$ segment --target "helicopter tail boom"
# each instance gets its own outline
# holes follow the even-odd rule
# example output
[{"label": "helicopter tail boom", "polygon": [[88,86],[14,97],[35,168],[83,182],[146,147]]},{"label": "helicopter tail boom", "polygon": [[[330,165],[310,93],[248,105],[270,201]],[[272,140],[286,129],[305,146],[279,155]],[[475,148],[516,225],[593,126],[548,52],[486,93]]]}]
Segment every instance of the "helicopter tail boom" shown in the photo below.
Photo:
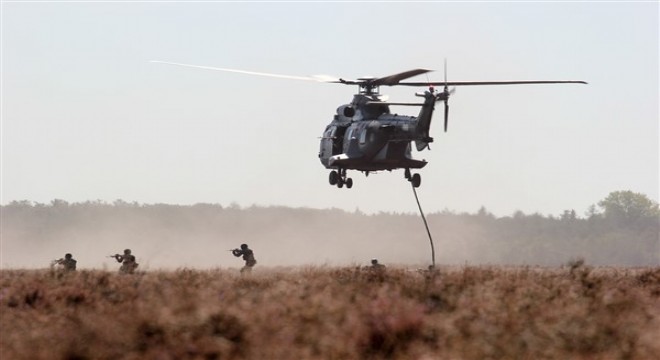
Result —
[{"label": "helicopter tail boom", "polygon": [[416,135],[417,139],[415,141],[416,147],[418,151],[422,151],[423,149],[427,148],[429,143],[433,141],[429,134],[435,103],[439,99],[432,93],[427,90],[424,94],[425,100],[417,118]]}]

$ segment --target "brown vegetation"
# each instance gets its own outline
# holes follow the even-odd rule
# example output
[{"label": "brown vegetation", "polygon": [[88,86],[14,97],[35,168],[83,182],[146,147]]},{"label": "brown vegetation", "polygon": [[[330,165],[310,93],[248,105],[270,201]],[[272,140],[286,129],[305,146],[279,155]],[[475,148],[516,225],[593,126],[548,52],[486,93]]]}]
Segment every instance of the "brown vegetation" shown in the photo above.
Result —
[{"label": "brown vegetation", "polygon": [[367,358],[424,359],[448,358],[457,359],[648,359],[660,357],[660,268],[591,268],[578,260],[559,268],[519,267],[445,267],[434,273],[394,268],[379,272],[349,267],[258,268],[250,276],[241,276],[234,270],[177,270],[124,275],[102,271],[80,271],[68,274],[42,270],[0,270],[0,359],[244,359],[363,359]]}]

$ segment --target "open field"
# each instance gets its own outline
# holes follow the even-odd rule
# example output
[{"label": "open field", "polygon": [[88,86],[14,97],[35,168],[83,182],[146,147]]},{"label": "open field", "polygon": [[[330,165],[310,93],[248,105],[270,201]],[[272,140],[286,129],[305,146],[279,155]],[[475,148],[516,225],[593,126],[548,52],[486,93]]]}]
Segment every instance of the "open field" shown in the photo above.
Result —
[{"label": "open field", "polygon": [[417,359],[537,359],[541,358],[614,359],[660,359],[660,268],[591,268],[577,261],[568,266],[551,268],[523,267],[444,267],[433,273],[397,268],[377,272],[348,267],[257,268],[252,275],[240,276],[235,270],[178,270],[128,275],[92,270],[68,274],[44,270],[0,270],[0,359],[178,359],[182,358],[229,359],[352,359],[375,358]]}]

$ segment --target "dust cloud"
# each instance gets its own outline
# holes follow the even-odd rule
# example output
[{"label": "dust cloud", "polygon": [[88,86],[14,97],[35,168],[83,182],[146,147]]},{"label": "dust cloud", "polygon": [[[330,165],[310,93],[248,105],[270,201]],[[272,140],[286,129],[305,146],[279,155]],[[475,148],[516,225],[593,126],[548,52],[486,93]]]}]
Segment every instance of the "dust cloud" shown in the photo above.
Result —
[{"label": "dust cloud", "polygon": [[[228,252],[246,242],[253,250],[259,267],[314,265],[344,266],[367,265],[373,257],[382,263],[414,267],[425,267],[431,264],[431,246],[419,214],[399,214],[385,213],[370,215],[333,209],[322,210],[305,208],[261,207],[242,208],[208,204],[182,206],[161,204],[143,205],[120,202],[110,204],[95,202],[69,204],[60,200],[49,204],[14,203],[2,207],[2,216],[0,266],[4,268],[45,268],[53,260],[72,252],[80,269],[118,269],[119,264],[109,256],[130,248],[140,264],[140,270],[188,268],[240,268],[244,262]],[[538,215],[496,218],[487,213],[470,214],[436,213],[427,216],[435,246],[437,264],[504,264],[561,265],[573,258],[581,257],[594,264],[617,265],[654,265],[658,263],[657,220],[644,229],[613,233],[587,219],[569,219],[545,218]]]},{"label": "dust cloud", "polygon": [[141,270],[186,267],[202,268],[223,267],[242,267],[243,261],[228,252],[245,242],[254,250],[259,266],[334,265],[368,264],[372,257],[386,263],[425,264],[430,261],[430,245],[421,220],[411,216],[393,216],[383,215],[384,219],[334,210],[291,209],[287,208],[225,208],[215,205],[200,205],[189,207],[164,205],[142,206],[123,206],[89,205],[80,207],[70,206],[60,210],[55,207],[29,208],[20,214],[4,207],[3,212],[1,264],[3,268],[40,268],[48,265],[51,260],[62,257],[67,253],[72,253],[80,268],[116,268],[119,264],[109,256],[130,248],[140,264]]}]

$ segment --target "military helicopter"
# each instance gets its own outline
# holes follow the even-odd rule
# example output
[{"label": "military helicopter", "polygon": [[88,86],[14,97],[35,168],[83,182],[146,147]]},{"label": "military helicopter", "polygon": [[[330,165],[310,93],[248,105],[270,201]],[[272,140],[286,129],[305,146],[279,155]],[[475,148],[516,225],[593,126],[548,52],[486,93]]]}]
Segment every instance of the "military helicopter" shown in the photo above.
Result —
[{"label": "military helicopter", "polygon": [[[304,80],[358,86],[358,92],[350,103],[339,106],[332,121],[326,128],[321,138],[319,156],[320,161],[327,169],[331,169],[329,176],[329,183],[334,186],[352,188],[353,180],[346,174],[349,169],[363,172],[367,176],[372,172],[387,170],[404,169],[404,176],[416,188],[421,185],[421,177],[419,173],[412,174],[410,169],[420,169],[427,165],[427,161],[412,158],[411,145],[413,141],[418,152],[429,148],[429,144],[433,142],[430,132],[431,122],[435,108],[435,103],[444,102],[444,131],[448,132],[449,98],[458,86],[541,84],[575,83],[588,84],[584,81],[563,80],[539,81],[447,81],[447,66],[444,62],[444,82],[401,82],[403,80],[433,71],[428,69],[415,69],[383,77],[366,77],[350,80],[320,75],[310,77],[285,75],[169,62],[155,60],[151,62],[213,70],[289,79]],[[388,102],[379,92],[380,86],[398,86],[429,87],[426,91],[414,94],[424,99],[419,103],[406,103]],[[390,112],[390,105],[416,106],[421,108],[417,116],[398,115]],[[443,91],[436,91],[435,86],[443,86]]]}]

